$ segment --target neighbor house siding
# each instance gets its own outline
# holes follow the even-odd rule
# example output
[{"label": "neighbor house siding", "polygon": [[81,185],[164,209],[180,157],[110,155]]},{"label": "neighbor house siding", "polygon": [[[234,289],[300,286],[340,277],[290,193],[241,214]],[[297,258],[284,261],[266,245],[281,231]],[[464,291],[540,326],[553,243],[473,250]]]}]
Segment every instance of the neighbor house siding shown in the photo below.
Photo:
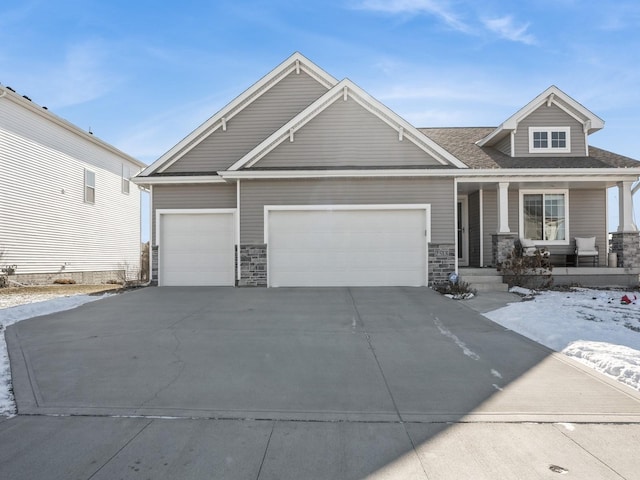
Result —
[{"label": "neighbor house siding", "polygon": [[202,141],[175,163],[165,170],[168,172],[213,172],[226,169],[242,157],[284,124],[322,95],[327,92],[327,88],[302,71],[298,74],[292,72],[273,86],[236,115],[228,120],[226,131],[219,128]]},{"label": "neighbor house siding", "polygon": [[[583,125],[573,117],[555,105],[547,107],[545,103],[524,119],[519,122],[515,137],[515,156],[535,156],[540,157],[549,156],[553,157],[564,156],[570,156],[575,157],[586,156],[585,135],[583,131]],[[570,139],[571,143],[571,151],[566,153],[529,153],[529,127],[555,127],[570,127],[571,131]]]},{"label": "neighbor house siding", "polygon": [[433,243],[454,243],[454,185],[452,179],[413,179],[391,178],[387,179],[274,180],[242,180],[241,185],[241,223],[240,240],[242,244],[264,243],[264,205],[329,205],[352,204],[431,204],[431,237]]},{"label": "neighbor house siding", "polygon": [[220,184],[216,185],[157,185],[153,187],[153,209],[151,218],[152,224],[152,245],[156,244],[155,234],[156,236],[156,211],[160,209],[193,209],[236,208],[237,193],[235,184]]},{"label": "neighbor house siding", "polygon": [[[113,271],[127,268],[129,277],[137,275],[140,263],[140,190],[131,182],[129,195],[122,192],[122,167],[127,165],[132,176],[140,169],[138,165],[111,150],[79,135],[44,116],[8,98],[0,99],[0,248],[3,253],[2,264],[15,264],[17,275]],[[84,182],[85,168],[95,173],[95,204],[84,202]]]},{"label": "neighbor house siding", "polygon": [[398,131],[391,127],[351,98],[344,102],[342,97],[294,133],[293,142],[287,139],[257,163],[255,167],[279,167],[283,168],[312,167],[343,167],[347,166],[362,167],[391,166],[397,167],[441,165],[436,160],[405,137],[400,141]]},{"label": "neighbor house siding", "polygon": [[480,223],[480,195],[478,191],[468,194],[468,225],[469,247],[469,265],[473,267],[480,267],[480,236],[481,232]]},{"label": "neighbor house siding", "polygon": [[509,134],[504,138],[497,143],[494,148],[495,148],[502,153],[511,156],[511,135]]}]

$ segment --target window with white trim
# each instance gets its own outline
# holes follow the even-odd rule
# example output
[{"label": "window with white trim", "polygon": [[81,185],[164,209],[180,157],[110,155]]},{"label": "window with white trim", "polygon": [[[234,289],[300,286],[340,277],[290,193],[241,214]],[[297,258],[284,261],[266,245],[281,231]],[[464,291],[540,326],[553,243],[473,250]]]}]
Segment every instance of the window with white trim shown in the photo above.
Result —
[{"label": "window with white trim", "polygon": [[130,192],[130,170],[129,166],[123,164],[122,167],[122,193],[127,194],[131,193]]},{"label": "window with white trim", "polygon": [[529,153],[567,153],[571,151],[570,146],[570,127],[529,127]]},{"label": "window with white trim", "polygon": [[520,234],[522,238],[534,240],[539,243],[560,244],[568,244],[568,190],[561,191],[521,191],[520,200]]},{"label": "window with white trim", "polygon": [[95,172],[85,169],[84,172],[84,202],[94,204],[95,202],[95,195],[96,181]]}]

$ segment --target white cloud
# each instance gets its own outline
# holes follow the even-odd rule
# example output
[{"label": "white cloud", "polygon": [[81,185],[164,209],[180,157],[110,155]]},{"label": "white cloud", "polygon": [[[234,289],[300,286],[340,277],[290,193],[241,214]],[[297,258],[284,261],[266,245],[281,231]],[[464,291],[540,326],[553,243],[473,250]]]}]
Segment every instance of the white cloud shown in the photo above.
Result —
[{"label": "white cloud", "polygon": [[396,14],[426,14],[435,16],[441,20],[450,27],[456,30],[467,33],[471,31],[470,27],[450,8],[449,2],[440,0],[363,0],[359,5],[360,9]]},{"label": "white cloud", "polygon": [[490,19],[481,20],[485,27],[502,38],[516,42],[520,42],[529,45],[535,45],[537,42],[535,36],[527,32],[529,25],[528,23],[516,25],[512,15],[506,15],[506,16]]}]

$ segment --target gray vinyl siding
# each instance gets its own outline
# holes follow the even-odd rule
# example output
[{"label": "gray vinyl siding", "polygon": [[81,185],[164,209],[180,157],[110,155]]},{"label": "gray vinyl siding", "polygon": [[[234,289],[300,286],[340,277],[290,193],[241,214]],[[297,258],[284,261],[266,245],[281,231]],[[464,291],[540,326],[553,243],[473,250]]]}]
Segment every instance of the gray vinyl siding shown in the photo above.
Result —
[{"label": "gray vinyl siding", "polygon": [[509,134],[504,138],[497,143],[494,148],[507,155],[511,156],[511,135]]},{"label": "gray vinyl siding", "polygon": [[[596,241],[600,254],[599,261],[600,265],[605,265],[607,260],[608,234],[606,223],[606,198],[607,194],[606,189],[591,189],[587,190],[571,190],[569,194],[569,235],[573,246],[575,237],[589,237],[596,236]],[[585,265],[589,265],[592,259],[587,259]]]},{"label": "gray vinyl siding", "polygon": [[431,204],[431,238],[434,243],[454,243],[454,187],[452,179],[444,179],[392,178],[393,179],[338,179],[318,180],[314,179],[296,180],[242,180],[240,187],[241,202],[240,235],[242,244],[264,243],[264,205],[329,205],[352,204]]},{"label": "gray vinyl siding", "polygon": [[476,191],[468,196],[468,215],[469,219],[468,223],[469,247],[469,265],[473,267],[480,267],[480,210],[480,197],[479,192]]},{"label": "gray vinyl siding", "polygon": [[437,161],[406,138],[400,141],[398,132],[352,99],[345,101],[340,98],[299,130],[295,132],[293,143],[287,138],[277,147],[257,163],[255,167],[282,167],[286,168],[305,167],[334,167],[417,166],[440,165]]},{"label": "gray vinyl siding", "polygon": [[[604,265],[606,261],[608,231],[606,227],[606,189],[574,189],[569,191],[569,210],[568,233],[570,245],[553,245],[546,247],[552,254],[572,253],[575,237],[586,237],[595,236],[600,253],[600,264]],[[489,265],[492,261],[492,236],[497,230],[497,197],[496,190],[485,190],[483,194],[484,202],[484,263]],[[519,237],[519,192],[515,190],[509,190],[509,225],[512,233]]]},{"label": "gray vinyl siding", "polygon": [[292,72],[256,99],[239,113],[228,121],[226,132],[219,128],[167,169],[166,172],[210,172],[226,169],[242,157],[284,124],[325,93],[328,89],[303,71],[298,74]]},{"label": "gray vinyl siding", "polygon": [[[586,156],[585,136],[583,132],[583,127],[581,123],[558,107],[555,104],[548,107],[544,104],[520,122],[515,135],[515,156],[535,156],[539,157],[548,156],[556,157],[563,156]],[[570,127],[571,152],[567,153],[529,153],[529,127]]]},{"label": "gray vinyl siding", "polygon": [[155,226],[156,214],[157,209],[189,209],[236,208],[237,193],[235,184],[222,184],[218,185],[159,185],[153,186],[152,203],[152,245],[155,245],[156,224]]}]

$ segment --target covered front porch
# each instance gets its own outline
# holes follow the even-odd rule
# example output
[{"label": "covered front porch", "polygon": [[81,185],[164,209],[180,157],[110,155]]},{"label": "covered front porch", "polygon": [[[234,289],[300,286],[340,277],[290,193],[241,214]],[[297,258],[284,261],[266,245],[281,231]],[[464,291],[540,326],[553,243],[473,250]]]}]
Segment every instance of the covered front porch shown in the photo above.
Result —
[{"label": "covered front porch", "polygon": [[[633,187],[636,177],[613,178],[589,176],[564,178],[539,175],[535,178],[515,177],[503,177],[475,179],[469,178],[456,180],[456,246],[458,271],[464,279],[472,275],[489,277],[489,271],[497,272],[508,256],[521,255],[520,245],[523,241],[532,244],[547,255],[552,265],[553,285],[613,286],[637,287],[640,279],[640,235],[633,219],[632,201]],[[576,238],[594,238],[597,256],[576,258]],[[617,228],[611,233],[608,228],[610,207],[617,208],[619,220]],[[612,187],[617,189],[618,205],[610,205],[608,191]]]}]

